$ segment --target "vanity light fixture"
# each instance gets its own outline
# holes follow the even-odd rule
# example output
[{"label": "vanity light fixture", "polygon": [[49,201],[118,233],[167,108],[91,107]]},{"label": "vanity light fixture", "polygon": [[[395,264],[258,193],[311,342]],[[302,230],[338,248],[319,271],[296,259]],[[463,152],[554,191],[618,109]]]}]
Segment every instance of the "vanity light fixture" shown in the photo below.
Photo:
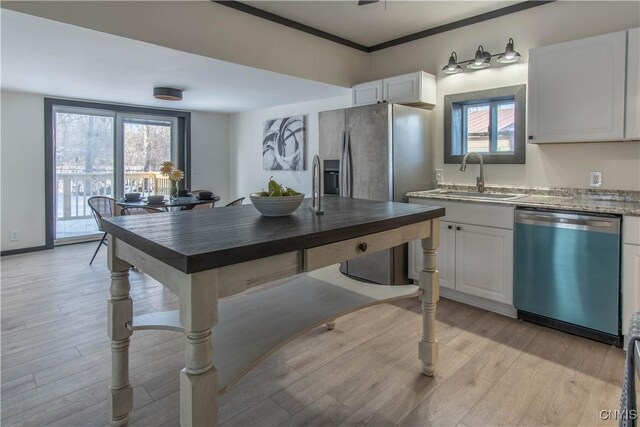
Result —
[{"label": "vanity light fixture", "polygon": [[485,51],[483,46],[479,45],[474,58],[469,60],[458,61],[456,52],[452,52],[447,65],[441,70],[447,74],[454,74],[462,72],[463,70],[461,65],[466,65],[466,68],[473,70],[482,69],[490,67],[492,58],[497,56],[497,62],[505,64],[509,64],[519,61],[521,57],[520,53],[514,50],[514,42],[512,38],[509,39],[504,52],[499,54],[490,54],[489,52]]},{"label": "vanity light fixture", "polygon": [[182,96],[183,90],[181,89],[166,87],[153,87],[153,94],[154,98],[162,100],[171,101],[178,101],[182,100]]},{"label": "vanity light fixture", "polygon": [[454,74],[459,73],[463,71],[461,66],[457,63],[457,56],[456,52],[452,52],[448,63],[448,64],[441,70],[447,74]]},{"label": "vanity light fixture", "polygon": [[510,37],[505,49],[505,52],[499,55],[497,59],[497,63],[507,63],[505,64],[513,63],[519,61],[521,57],[520,53],[515,51],[514,46],[514,41]]},{"label": "vanity light fixture", "polygon": [[472,69],[481,69],[490,67],[490,62],[492,57],[490,53],[485,51],[482,45],[479,45],[475,55],[475,59],[467,63],[467,68]]}]

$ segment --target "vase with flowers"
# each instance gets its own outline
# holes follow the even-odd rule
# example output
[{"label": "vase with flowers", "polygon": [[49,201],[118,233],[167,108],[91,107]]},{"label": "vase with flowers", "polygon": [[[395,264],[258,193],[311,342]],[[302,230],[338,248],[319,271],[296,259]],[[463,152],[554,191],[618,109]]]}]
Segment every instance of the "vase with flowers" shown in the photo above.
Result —
[{"label": "vase with flowers", "polygon": [[166,161],[161,165],[160,172],[164,177],[169,178],[171,184],[170,191],[170,197],[175,198],[178,194],[178,190],[177,183],[183,179],[184,179],[184,172],[176,167],[174,163],[170,161]]}]

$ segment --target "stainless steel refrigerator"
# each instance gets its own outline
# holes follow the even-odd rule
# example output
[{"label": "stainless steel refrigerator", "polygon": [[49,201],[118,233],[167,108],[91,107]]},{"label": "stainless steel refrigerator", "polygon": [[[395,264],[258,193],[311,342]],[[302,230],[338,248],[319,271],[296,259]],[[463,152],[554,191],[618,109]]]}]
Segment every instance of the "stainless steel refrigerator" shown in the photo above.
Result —
[{"label": "stainless steel refrigerator", "polygon": [[[323,185],[325,194],[337,194],[341,196],[383,201],[406,202],[405,194],[409,191],[429,189],[433,187],[433,163],[429,132],[430,111],[396,104],[381,103],[371,105],[328,111],[319,113],[319,151],[324,173]],[[407,244],[342,263],[341,271],[348,276],[380,284],[409,284]]]}]

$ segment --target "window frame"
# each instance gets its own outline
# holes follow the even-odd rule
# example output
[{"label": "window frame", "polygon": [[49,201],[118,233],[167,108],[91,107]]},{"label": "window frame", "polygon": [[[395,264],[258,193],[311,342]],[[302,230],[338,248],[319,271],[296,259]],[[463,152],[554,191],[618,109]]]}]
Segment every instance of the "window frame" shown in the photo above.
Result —
[{"label": "window frame", "polygon": [[[514,102],[515,111],[514,134],[514,151],[506,153],[494,151],[482,155],[485,164],[525,164],[526,140],[526,85],[520,85],[449,95],[445,96],[444,109],[444,164],[460,164],[464,156],[467,152],[468,143],[467,138],[465,112],[468,107],[485,104],[489,104],[490,110],[491,129],[489,133],[491,150],[494,144],[494,137],[497,146],[497,133],[493,131],[497,126],[492,122],[497,121],[497,106],[511,100]],[[456,152],[464,152],[464,154],[452,154]],[[496,114],[492,113],[495,105]]]}]

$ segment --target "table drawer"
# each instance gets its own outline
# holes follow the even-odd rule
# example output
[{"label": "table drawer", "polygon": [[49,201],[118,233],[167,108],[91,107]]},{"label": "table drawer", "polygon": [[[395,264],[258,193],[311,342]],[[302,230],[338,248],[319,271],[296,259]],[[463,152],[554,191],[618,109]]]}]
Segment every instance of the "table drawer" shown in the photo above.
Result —
[{"label": "table drawer", "polygon": [[356,258],[400,245],[408,242],[412,240],[422,239],[430,237],[431,233],[430,221],[426,221],[361,237],[338,242],[316,247],[304,250],[304,271],[308,272],[344,261]]}]

